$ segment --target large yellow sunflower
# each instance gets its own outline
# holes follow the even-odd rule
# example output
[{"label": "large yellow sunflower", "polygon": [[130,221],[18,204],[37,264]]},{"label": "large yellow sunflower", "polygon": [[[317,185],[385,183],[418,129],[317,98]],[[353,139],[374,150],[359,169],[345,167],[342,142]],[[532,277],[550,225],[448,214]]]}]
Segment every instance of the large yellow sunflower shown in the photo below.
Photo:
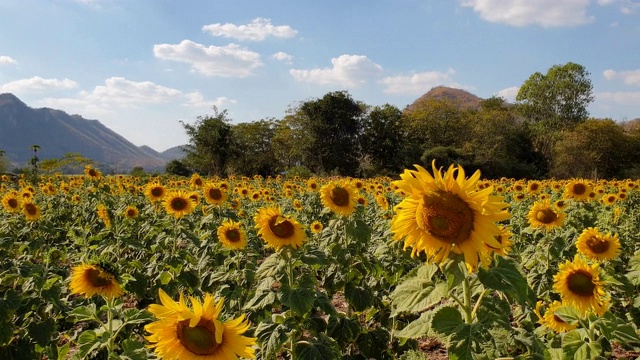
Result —
[{"label": "large yellow sunflower", "polygon": [[171,360],[235,360],[239,357],[246,358],[255,358],[255,351],[252,347],[255,343],[256,338],[251,338],[241,335],[249,329],[249,323],[245,320],[244,315],[230,321],[222,322],[220,316],[224,303],[224,298],[217,301],[212,295],[206,294],[203,301],[190,297],[191,308],[187,305],[183,295],[181,293],[179,303],[173,300],[160,288],[159,295],[162,305],[154,304],[150,305],[148,309],[158,320],[146,325],[145,330],[151,334],[145,337],[151,344],[149,345],[160,359]]},{"label": "large yellow sunflower", "polygon": [[96,294],[110,298],[111,297],[118,297],[123,294],[123,290],[116,279],[114,274],[97,265],[85,264],[81,264],[72,269],[70,288],[71,293],[82,295],[88,298]]},{"label": "large yellow sunflower", "polygon": [[583,315],[593,310],[598,315],[604,314],[608,307],[608,301],[603,287],[604,283],[600,278],[599,264],[589,265],[578,255],[576,255],[573,262],[567,261],[559,266],[559,271],[554,277],[554,290],[560,294],[562,298],[562,302],[573,306]]},{"label": "large yellow sunflower", "polygon": [[464,255],[465,262],[469,271],[476,271],[479,262],[485,262],[490,253],[486,245],[497,249],[504,247],[495,238],[502,233],[496,222],[510,218],[510,214],[504,210],[508,205],[502,197],[492,196],[493,188],[490,186],[481,190],[475,188],[480,176],[480,171],[476,171],[471,177],[467,179],[463,168],[451,166],[444,174],[432,162],[433,176],[420,166],[416,165],[417,171],[405,170],[400,180],[394,182],[407,196],[395,208],[396,213],[391,222],[391,229],[395,241],[404,240],[404,248],[412,247],[412,256],[424,251],[429,261],[440,262],[447,258],[451,251]]},{"label": "large yellow sunflower", "polygon": [[320,190],[320,197],[323,204],[326,208],[328,208],[334,212],[344,216],[348,216],[355,211],[357,204],[357,196],[355,188],[349,183],[345,181],[334,181],[323,186]]},{"label": "large yellow sunflower", "polygon": [[34,221],[38,220],[41,216],[41,212],[40,207],[33,202],[31,201],[26,201],[22,203],[22,208],[23,214],[24,214],[27,221]]},{"label": "large yellow sunflower", "polygon": [[232,220],[225,221],[218,227],[217,232],[218,237],[223,246],[232,249],[241,249],[247,247],[247,237],[245,232],[240,222],[236,222]]},{"label": "large yellow sunflower", "polygon": [[11,213],[19,213],[21,210],[21,201],[17,194],[13,192],[8,192],[10,193],[5,194],[2,199],[2,204],[5,209],[6,210]]},{"label": "large yellow sunflower", "polygon": [[573,199],[577,201],[584,201],[589,200],[589,194],[592,192],[593,188],[590,183],[582,179],[573,179],[566,184],[565,189],[563,194],[563,198],[568,199]]},{"label": "large yellow sunflower", "polygon": [[225,190],[216,184],[209,182],[204,185],[203,190],[204,195],[205,199],[208,204],[217,205],[221,205],[227,200],[228,196]]},{"label": "large yellow sunflower", "polygon": [[565,307],[562,303],[556,300],[552,302],[543,314],[542,315],[540,311],[542,307],[542,302],[540,301],[536,304],[536,308],[534,311],[539,318],[540,325],[544,325],[556,332],[561,333],[569,331],[576,329],[578,324],[570,324],[566,322],[556,315],[555,312],[559,309]]},{"label": "large yellow sunflower", "polygon": [[294,219],[290,217],[283,216],[281,209],[273,207],[259,208],[254,218],[258,235],[270,246],[278,250],[288,245],[295,249],[301,246],[306,239],[306,235],[303,226]]},{"label": "large yellow sunflower", "polygon": [[586,228],[581,234],[577,240],[576,245],[578,252],[587,258],[592,260],[599,261],[610,260],[618,256],[620,249],[620,242],[617,234],[613,235],[610,233],[604,234],[600,233],[598,228]]},{"label": "large yellow sunflower", "polygon": [[536,201],[529,212],[527,217],[530,225],[533,227],[540,228],[544,227],[549,230],[555,227],[561,227],[563,224],[566,217],[565,213],[553,207],[548,199],[540,201]]},{"label": "large yellow sunflower", "polygon": [[176,218],[180,218],[193,212],[196,206],[195,201],[189,197],[189,193],[183,190],[175,190],[168,192],[163,201],[164,207],[167,213],[174,216]]},{"label": "large yellow sunflower", "polygon": [[164,186],[158,182],[150,182],[152,183],[148,183],[145,189],[145,194],[149,200],[153,202],[160,201],[163,199],[167,192]]}]

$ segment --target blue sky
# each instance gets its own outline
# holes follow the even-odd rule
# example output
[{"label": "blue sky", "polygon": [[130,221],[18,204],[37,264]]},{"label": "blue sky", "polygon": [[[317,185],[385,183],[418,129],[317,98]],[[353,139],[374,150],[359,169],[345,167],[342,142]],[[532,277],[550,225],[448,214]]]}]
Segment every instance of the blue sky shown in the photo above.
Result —
[{"label": "blue sky", "polygon": [[232,123],[248,122],[270,117],[282,118],[290,107],[333,91],[347,90],[354,99],[372,105],[394,104],[401,109],[436,85],[462,88],[484,98],[497,94],[513,101],[518,88],[534,71],[545,73],[552,65],[573,62],[583,65],[590,73],[596,99],[589,109],[593,117],[607,117],[622,121],[640,117],[640,0],[320,0],[196,0],[0,0],[0,92],[12,92],[31,107],[49,107],[98,120],[137,145],[148,145],[160,151],[189,141],[180,122],[194,123],[197,117],[213,113],[212,106],[227,110]]}]

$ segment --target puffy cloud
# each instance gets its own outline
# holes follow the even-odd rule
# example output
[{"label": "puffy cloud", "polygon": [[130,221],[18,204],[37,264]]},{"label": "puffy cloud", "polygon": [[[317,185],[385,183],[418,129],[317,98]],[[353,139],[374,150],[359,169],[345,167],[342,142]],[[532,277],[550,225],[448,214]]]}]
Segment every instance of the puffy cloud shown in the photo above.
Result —
[{"label": "puffy cloud", "polygon": [[386,77],[380,81],[385,86],[384,93],[403,95],[419,95],[423,94],[430,89],[436,86],[442,85],[452,87],[466,89],[470,89],[474,87],[462,85],[454,81],[452,77],[455,73],[455,70],[450,68],[445,72],[432,71],[417,73],[410,75],[403,75],[388,77]]},{"label": "puffy cloud", "polygon": [[581,25],[594,21],[594,17],[587,14],[587,10],[590,0],[565,0],[561,1],[555,0],[461,0],[461,5],[465,7],[471,7],[475,12],[479,13],[481,18],[491,22],[502,23],[516,26],[539,25],[545,27],[567,27]]},{"label": "puffy cloud", "polygon": [[345,55],[330,59],[333,67],[329,68],[304,70],[298,69],[290,69],[290,73],[296,81],[323,85],[334,84],[345,86],[359,86],[365,84],[367,80],[377,77],[381,74],[383,70],[381,66],[375,63],[363,55]]},{"label": "puffy cloud", "polygon": [[205,100],[203,94],[199,92],[193,92],[185,94],[186,102],[181,105],[183,106],[187,106],[207,108],[217,107],[218,108],[223,108],[230,104],[234,104],[238,101],[224,97],[219,97],[213,100]]},{"label": "puffy cloud", "polygon": [[640,101],[640,90],[635,92],[604,92],[596,93],[595,96],[596,100],[599,101],[603,100],[612,102],[617,104],[626,105],[637,105]]},{"label": "puffy cloud", "polygon": [[222,47],[212,46],[207,47],[189,40],[184,40],[179,44],[155,44],[153,49],[155,57],[165,60],[184,62],[190,64],[193,70],[208,76],[229,77],[246,77],[252,74],[253,70],[262,65],[259,54],[251,51],[236,44],[230,44]]},{"label": "puffy cloud", "polygon": [[515,87],[511,87],[503,89],[497,92],[496,95],[505,99],[509,102],[515,102],[515,99],[519,91],[520,87],[518,86],[513,86]]},{"label": "puffy cloud", "polygon": [[263,41],[269,36],[284,38],[290,38],[296,36],[297,31],[287,25],[273,26],[270,19],[260,18],[256,18],[246,25],[237,25],[229,23],[224,24],[218,23],[203,26],[202,30],[209,33],[214,36],[218,36],[240,40]]},{"label": "puffy cloud", "polygon": [[294,57],[291,55],[284,52],[277,52],[270,57],[272,58],[281,61],[282,61],[288,64],[291,64]]},{"label": "puffy cloud", "polygon": [[611,69],[608,69],[603,72],[604,77],[609,80],[621,79],[625,84],[630,85],[640,86],[640,68],[632,71],[622,71],[618,72]]},{"label": "puffy cloud", "polygon": [[60,80],[55,78],[51,79],[47,79],[37,76],[35,76],[30,78],[13,81],[0,86],[1,92],[23,93],[24,92],[39,92],[51,90],[65,90],[77,88],[78,84],[74,81],[67,78]]},{"label": "puffy cloud", "polygon": [[1,57],[0,55],[0,65],[14,65],[18,63],[17,61],[9,56],[2,55]]}]

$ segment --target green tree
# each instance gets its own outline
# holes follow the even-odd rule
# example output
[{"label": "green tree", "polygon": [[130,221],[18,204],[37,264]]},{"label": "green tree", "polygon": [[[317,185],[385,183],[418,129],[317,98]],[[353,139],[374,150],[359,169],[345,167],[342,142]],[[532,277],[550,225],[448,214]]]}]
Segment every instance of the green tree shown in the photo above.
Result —
[{"label": "green tree", "polygon": [[363,160],[371,164],[373,173],[369,175],[375,175],[396,173],[402,169],[401,151],[402,139],[401,123],[402,113],[398,108],[392,105],[387,104],[373,107],[363,118],[363,130],[361,141]]},{"label": "green tree", "polygon": [[625,136],[623,128],[610,119],[589,119],[581,124],[571,131],[564,133],[562,139],[557,142],[554,148],[554,160],[551,175],[562,178],[578,177],[593,178],[610,178],[620,176],[622,172],[631,161],[630,144],[629,138]]},{"label": "green tree", "polygon": [[167,174],[187,177],[192,175],[193,171],[192,171],[181,161],[177,159],[175,159],[168,162],[165,167],[165,171]]},{"label": "green tree", "polygon": [[303,103],[296,109],[292,118],[293,128],[299,129],[304,132],[307,136],[300,138],[305,143],[297,144],[302,150],[303,164],[316,173],[326,173],[337,172],[343,175],[352,176],[356,175],[358,169],[360,153],[358,140],[362,130],[361,119],[364,112],[363,107],[358,103],[345,91],[330,92],[320,99],[310,100]]},{"label": "green tree", "polygon": [[276,121],[274,129],[274,135],[272,139],[272,147],[274,152],[274,156],[284,169],[289,169],[295,166],[299,166],[303,163],[304,144],[310,141],[310,135],[304,132],[302,128],[299,126],[300,122],[295,114],[288,114],[284,119]]},{"label": "green tree", "polygon": [[198,173],[205,175],[215,175],[222,176],[226,175],[226,167],[230,157],[230,146],[232,126],[229,123],[226,110],[220,111],[214,106],[214,116],[209,115],[198,117],[194,125],[181,122],[187,133],[190,139],[189,143],[185,148],[186,155],[185,162]]},{"label": "green tree", "polygon": [[44,173],[51,174],[56,172],[73,173],[80,173],[84,169],[86,165],[96,166],[96,162],[77,153],[66,153],[63,157],[40,160],[39,167]]},{"label": "green tree", "polygon": [[130,172],[130,175],[136,177],[143,177],[147,176],[147,174],[142,166],[136,166],[132,168]]},{"label": "green tree", "polygon": [[229,162],[230,173],[246,175],[249,176],[257,174],[264,176],[275,174],[279,167],[279,163],[274,155],[273,144],[273,140],[275,133],[275,120],[261,120],[256,122],[242,123],[233,126],[232,130],[231,153],[231,158]]},{"label": "green tree", "polygon": [[8,168],[8,162],[6,158],[5,157],[5,152],[4,150],[0,150],[0,173],[2,173],[7,172]]}]

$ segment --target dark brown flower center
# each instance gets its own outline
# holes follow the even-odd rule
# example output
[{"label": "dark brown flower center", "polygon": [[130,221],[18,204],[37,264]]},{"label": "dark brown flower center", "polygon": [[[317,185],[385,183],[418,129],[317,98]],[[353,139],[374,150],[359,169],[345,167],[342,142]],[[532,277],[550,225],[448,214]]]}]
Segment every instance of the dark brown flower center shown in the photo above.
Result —
[{"label": "dark brown flower center", "polygon": [[30,203],[26,203],[24,206],[25,211],[30,215],[33,216],[37,214],[37,208],[34,204]]},{"label": "dark brown flower center", "polygon": [[197,178],[194,180],[194,184],[198,186],[202,186],[203,182],[201,178]]},{"label": "dark brown flower center", "polygon": [[201,320],[194,328],[189,326],[190,319],[186,319],[177,323],[177,336],[181,344],[190,352],[200,356],[211,355],[216,353],[221,344],[216,341],[215,333],[216,329],[213,321],[207,320]]},{"label": "dark brown flower center", "polygon": [[543,209],[538,211],[536,215],[536,219],[540,222],[544,224],[550,224],[554,222],[558,217],[556,213],[551,209]]},{"label": "dark brown flower center", "polygon": [[597,236],[592,236],[594,237],[590,237],[586,242],[587,247],[588,246],[590,250],[597,254],[605,253],[609,248],[610,245],[609,242],[602,238]]},{"label": "dark brown flower center", "polygon": [[176,211],[181,211],[186,209],[188,205],[188,204],[187,200],[181,197],[177,197],[172,199],[170,204],[172,209]]},{"label": "dark brown flower center", "polygon": [[538,190],[539,186],[539,184],[535,183],[531,183],[530,186],[530,190],[533,191],[534,191]]},{"label": "dark brown flower center", "polygon": [[18,200],[14,198],[10,198],[7,203],[8,204],[10,208],[17,208],[19,205]]},{"label": "dark brown flower center", "polygon": [[596,285],[593,281],[593,277],[589,272],[582,270],[578,270],[569,274],[567,278],[567,286],[570,291],[574,294],[585,297],[589,297],[593,296]]},{"label": "dark brown flower center", "polygon": [[130,217],[135,217],[136,215],[136,210],[134,209],[128,209],[127,212],[127,216]]},{"label": "dark brown flower center", "polygon": [[330,198],[333,203],[338,206],[347,206],[349,203],[349,192],[345,189],[339,186],[335,186],[330,192]]},{"label": "dark brown flower center", "polygon": [[235,242],[240,241],[241,237],[241,236],[240,232],[236,229],[230,229],[225,232],[225,235],[228,241],[233,242]]},{"label": "dark brown flower center", "polygon": [[98,176],[97,175],[97,173],[95,169],[90,169],[88,172],[89,176],[94,177]]},{"label": "dark brown flower center", "polygon": [[164,193],[164,189],[161,187],[153,187],[150,192],[153,197],[161,197]]},{"label": "dark brown flower center", "polygon": [[274,216],[269,222],[269,227],[273,234],[280,238],[289,238],[294,235],[295,229],[294,225],[287,219],[280,216]]},{"label": "dark brown flower center", "polygon": [[211,188],[208,192],[209,197],[214,200],[220,200],[222,197],[222,193],[219,189],[215,188]]},{"label": "dark brown flower center", "polygon": [[85,271],[85,276],[89,283],[94,287],[105,287],[111,285],[112,281],[111,282],[112,277],[111,275],[101,270],[91,268]]},{"label": "dark brown flower center", "polygon": [[577,195],[581,195],[585,193],[587,189],[585,185],[581,183],[576,183],[575,185],[574,183],[572,190],[573,194]]},{"label": "dark brown flower center", "polygon": [[449,192],[441,191],[424,195],[422,202],[417,209],[416,218],[418,225],[423,229],[427,231],[433,236],[442,241],[459,245],[469,239],[471,233],[473,229],[474,217],[473,211],[466,202],[457,195]]}]

